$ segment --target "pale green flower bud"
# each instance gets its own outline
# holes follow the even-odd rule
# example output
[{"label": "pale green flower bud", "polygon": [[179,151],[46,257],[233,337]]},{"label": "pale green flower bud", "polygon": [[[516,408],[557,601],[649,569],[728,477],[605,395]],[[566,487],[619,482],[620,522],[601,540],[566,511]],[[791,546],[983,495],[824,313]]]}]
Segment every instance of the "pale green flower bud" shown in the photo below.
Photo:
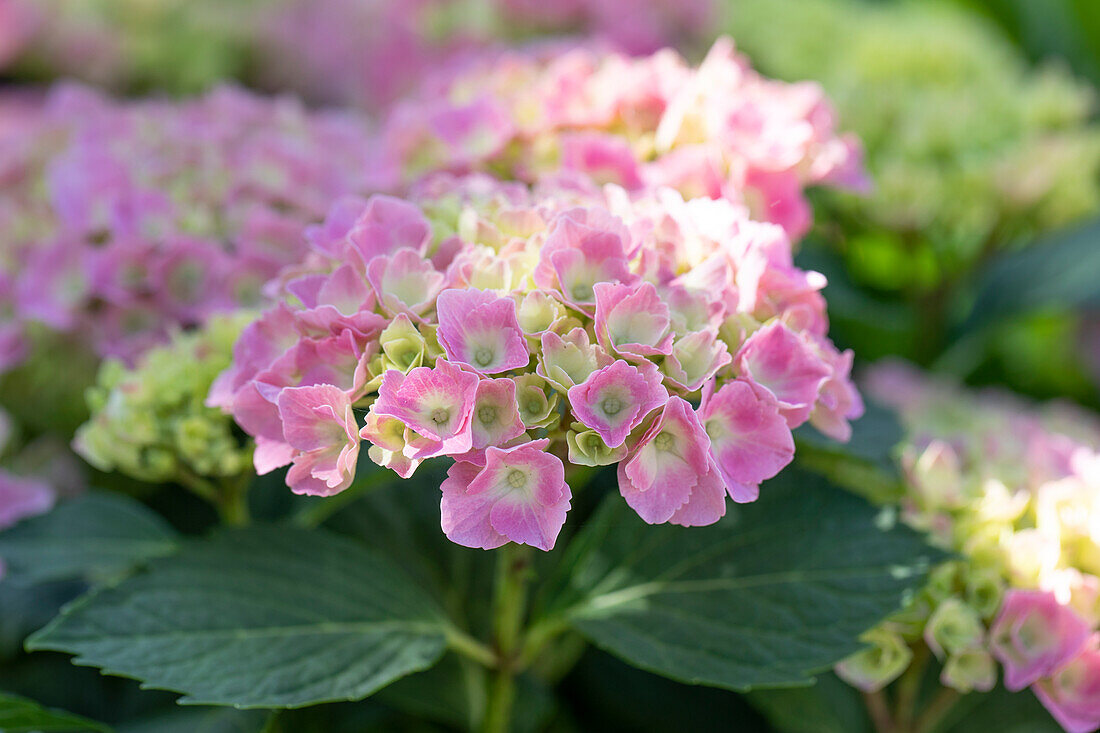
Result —
[{"label": "pale green flower bud", "polygon": [[586,428],[582,423],[573,423],[572,428],[565,434],[568,446],[568,458],[571,463],[589,466],[601,466],[614,464],[626,457],[628,450],[625,444],[611,449],[596,431]]},{"label": "pale green flower bud", "polygon": [[193,475],[216,478],[236,476],[248,469],[251,449],[237,438],[230,416],[203,404],[214,379],[231,361],[234,339],[249,319],[250,313],[212,319],[202,330],[174,336],[169,344],[147,351],[135,368],[129,369],[110,359],[103,364],[97,384],[88,391],[88,403],[93,415],[77,432],[73,447],[94,466],[104,471],[118,471],[143,481],[165,482]]},{"label": "pale green flower bud", "polygon": [[428,354],[428,343],[406,314],[400,314],[380,333],[380,343],[383,355],[381,359],[380,374],[390,369],[396,369],[407,374],[413,368],[425,365]]},{"label": "pale green flower bud", "polygon": [[874,692],[880,690],[902,674],[909,665],[912,658],[912,651],[903,638],[896,632],[881,625],[863,634],[860,639],[870,646],[850,656],[838,664],[835,669],[836,674],[850,684],[866,692]]},{"label": "pale green flower bud", "polygon": [[937,657],[942,659],[945,654],[955,654],[981,645],[985,636],[985,629],[978,614],[959,598],[948,598],[938,606],[929,618],[924,634],[924,638],[929,647]]},{"label": "pale green flower bud", "polygon": [[996,664],[989,652],[981,649],[968,649],[950,655],[941,673],[940,680],[943,685],[963,693],[968,693],[972,691],[988,692],[995,686],[997,678]]},{"label": "pale green flower bud", "polygon": [[551,388],[545,379],[535,374],[523,374],[512,379],[516,384],[516,394],[521,419],[527,429],[544,428],[549,429],[560,422],[561,416],[558,410],[559,396],[557,392]]},{"label": "pale green flower bud", "polygon": [[517,307],[517,319],[522,330],[529,336],[535,336],[549,330],[555,329],[557,323],[568,316],[567,308],[554,298],[543,291],[536,290],[529,293],[520,301]]}]

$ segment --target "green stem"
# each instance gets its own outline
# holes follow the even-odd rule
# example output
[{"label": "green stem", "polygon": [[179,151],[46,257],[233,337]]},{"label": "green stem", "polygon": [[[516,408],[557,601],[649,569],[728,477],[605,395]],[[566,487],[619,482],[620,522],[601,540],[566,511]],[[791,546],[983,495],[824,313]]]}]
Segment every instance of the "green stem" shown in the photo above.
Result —
[{"label": "green stem", "polygon": [[509,543],[499,551],[498,566],[493,605],[493,636],[498,664],[489,689],[482,729],[483,733],[507,733],[511,728],[511,717],[515,694],[515,679],[519,666],[527,598],[527,586],[530,564],[530,547]]},{"label": "green stem", "polygon": [[961,697],[960,693],[953,689],[944,687],[940,690],[917,719],[912,730],[916,733],[932,733],[936,728],[946,717],[959,701]]},{"label": "green stem", "polygon": [[876,733],[894,733],[896,729],[885,695],[882,689],[872,693],[863,693],[862,695],[866,708],[871,719]]},{"label": "green stem", "polygon": [[221,488],[217,505],[222,521],[229,526],[242,527],[251,523],[251,515],[248,502],[248,477],[244,476],[234,481],[226,481]]},{"label": "green stem", "polygon": [[914,651],[914,655],[909,667],[898,682],[895,720],[900,730],[911,730],[914,718],[921,685],[931,656],[930,651],[924,644],[920,644]]},{"label": "green stem", "polygon": [[466,633],[456,628],[451,628],[447,634],[447,641],[450,648],[454,651],[484,666],[492,668],[497,666],[498,658],[492,649]]}]

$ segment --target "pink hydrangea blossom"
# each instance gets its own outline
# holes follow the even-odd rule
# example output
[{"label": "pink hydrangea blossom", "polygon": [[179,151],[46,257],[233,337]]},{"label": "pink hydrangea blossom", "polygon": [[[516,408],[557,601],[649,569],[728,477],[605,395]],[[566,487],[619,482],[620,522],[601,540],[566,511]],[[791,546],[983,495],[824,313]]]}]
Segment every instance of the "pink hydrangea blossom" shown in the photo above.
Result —
[{"label": "pink hydrangea blossom", "polygon": [[405,456],[418,459],[447,454],[461,454],[473,447],[473,429],[472,420],[479,378],[444,359],[439,359],[434,367],[416,367],[406,375],[396,370],[390,370],[385,373],[378,391],[378,399],[372,407],[372,413],[400,419],[413,433],[405,448]]},{"label": "pink hydrangea blossom", "polygon": [[285,388],[278,395],[278,410],[286,441],[296,452],[287,476],[287,483],[296,493],[320,496],[330,496],[347,488],[353,480],[359,452],[359,435],[349,399],[344,391],[330,385],[321,385]]},{"label": "pink hydrangea blossom", "polygon": [[47,512],[52,508],[56,498],[55,490],[47,483],[38,479],[19,476],[0,469],[0,529],[8,527],[25,518]]},{"label": "pink hydrangea blossom", "polygon": [[564,477],[564,467],[560,459],[544,451],[550,441],[543,439],[508,448],[490,447],[485,451],[485,466],[458,461],[451,468],[442,486],[441,514],[443,531],[452,541],[465,546],[492,549],[510,541],[547,550],[552,549],[566,518],[572,496]]},{"label": "pink hydrangea blossom", "polygon": [[795,447],[793,437],[776,401],[768,391],[746,380],[738,379],[724,385],[716,391],[706,390],[699,412],[701,421],[709,438],[712,453],[732,499],[738,502],[752,501],[757,497],[760,483],[774,476],[793,459]]},{"label": "pink hydrangea blossom", "polygon": [[654,286],[647,282],[634,285],[600,282],[594,287],[595,299],[595,328],[599,342],[607,351],[621,355],[625,358],[667,355],[671,352],[673,339],[670,327],[670,311],[668,305],[661,300]]},{"label": "pink hydrangea blossom", "polygon": [[618,465],[619,488],[625,500],[647,523],[654,524],[669,522],[690,526],[713,524],[725,514],[726,485],[711,455],[708,437],[690,404],[681,398],[673,396],[668,401],[653,424],[640,439],[629,456]]},{"label": "pink hydrangea blossom", "polygon": [[1053,595],[1044,591],[1010,590],[991,629],[991,651],[1005,667],[1005,686],[1012,691],[1020,690],[1057,670],[1077,655],[1091,634],[1087,623],[1071,609],[1058,603]]},{"label": "pink hydrangea blossom", "polygon": [[641,366],[636,366],[623,361],[616,361],[608,366],[594,372],[582,383],[570,388],[568,395],[572,411],[580,422],[599,433],[609,447],[616,447],[622,444],[630,433],[655,409],[666,403],[669,397],[666,388],[662,385],[656,368],[651,362],[643,362]]},{"label": "pink hydrangea blossom", "polygon": [[1095,636],[1078,654],[1049,677],[1034,684],[1032,689],[1044,706],[1068,733],[1089,733],[1100,727],[1100,644]]},{"label": "pink hydrangea blossom", "polygon": [[448,289],[439,295],[437,306],[439,328],[437,333],[440,343],[449,359],[465,364],[482,373],[493,374],[526,367],[530,359],[526,340],[517,320],[515,301],[510,298],[496,296],[492,293],[471,289]]},{"label": "pink hydrangea blossom", "polygon": [[472,419],[473,449],[480,450],[492,446],[500,446],[521,435],[526,431],[520,415],[516,395],[516,383],[510,379],[483,379],[478,382],[474,400],[474,410]]},{"label": "pink hydrangea blossom", "polygon": [[780,411],[792,427],[802,423],[811,415],[822,387],[832,371],[813,352],[810,345],[784,325],[777,322],[764,327],[748,338],[734,358],[742,374],[771,392],[778,401]]}]

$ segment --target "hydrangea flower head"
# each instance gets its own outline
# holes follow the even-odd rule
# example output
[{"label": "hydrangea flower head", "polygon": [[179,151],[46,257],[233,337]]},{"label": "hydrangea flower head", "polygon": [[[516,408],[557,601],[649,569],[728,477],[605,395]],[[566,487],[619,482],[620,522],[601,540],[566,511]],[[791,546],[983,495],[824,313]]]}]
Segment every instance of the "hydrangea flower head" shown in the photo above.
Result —
[{"label": "hydrangea flower head", "polygon": [[[726,500],[747,501],[794,456],[791,429],[821,410],[842,424],[859,413],[850,403],[821,401],[829,378],[849,387],[847,363],[826,338],[822,299],[807,298],[805,288],[821,286],[791,264],[789,240],[779,226],[756,223],[728,200],[693,206],[672,190],[634,197],[617,185],[601,189],[572,180],[546,181],[533,190],[479,175],[428,178],[400,205],[391,198],[337,202],[327,222],[310,233],[311,254],[274,282],[273,292],[282,298],[241,335],[233,362],[210,397],[255,437],[257,470],[293,463],[290,477],[297,491],[327,495],[344,488],[353,472],[357,437],[369,441],[368,458],[408,478],[424,460],[445,456],[455,461],[442,488],[442,524],[449,538],[461,544],[491,549],[509,541],[552,548],[571,504],[573,466],[618,466],[619,491],[646,523],[712,524],[725,514]],[[740,282],[751,270],[755,291],[753,299],[737,298]],[[339,317],[318,317],[324,301]]]},{"label": "hydrangea flower head", "polygon": [[[908,650],[924,645],[942,664],[940,683],[961,692],[988,691],[997,683],[997,666],[1003,667],[1005,688],[1015,692],[1028,686],[1066,731],[1088,731],[1100,724],[1095,638],[1100,626],[1100,523],[1100,424],[1090,415],[1065,405],[1035,406],[1009,394],[990,391],[971,393],[900,364],[883,363],[868,372],[867,387],[873,398],[897,410],[908,435],[900,450],[906,490],[899,515],[909,525],[928,534],[931,541],[958,556],[934,569],[928,585],[901,611],[880,625],[880,632],[898,635]],[[900,675],[909,664],[885,666],[885,657],[863,652],[836,671],[860,668],[881,687]],[[856,685],[863,678],[844,677]]]}]

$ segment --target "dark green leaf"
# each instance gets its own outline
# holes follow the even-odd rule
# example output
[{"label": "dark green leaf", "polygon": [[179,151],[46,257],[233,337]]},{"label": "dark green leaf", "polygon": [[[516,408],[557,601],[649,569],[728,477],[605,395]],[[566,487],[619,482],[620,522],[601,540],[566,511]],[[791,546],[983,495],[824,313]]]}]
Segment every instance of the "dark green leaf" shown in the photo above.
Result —
[{"label": "dark green leaf", "polygon": [[995,731],[999,733],[1061,733],[1062,729],[1043,707],[1033,693],[1027,689],[1013,694],[999,687],[988,694],[971,693],[962,697],[937,726],[931,729],[935,733],[970,733],[974,731]]},{"label": "dark green leaf", "polygon": [[768,720],[774,728],[783,733],[870,733],[872,726],[859,692],[832,674],[822,674],[812,686],[786,689],[754,690],[747,695],[748,699]]},{"label": "dark green leaf", "polygon": [[437,606],[400,571],[383,558],[354,542],[323,531],[273,526],[225,532],[186,544],[176,555],[156,560],[145,570],[113,587],[94,592],[67,608],[60,617],[28,640],[28,649],[49,649],[77,654],[76,663],[100,667],[104,672],[137,678],[147,687],[182,692],[186,704],[231,704],[242,708],[302,706],[321,702],[360,699],[400,677],[433,665],[444,652],[447,624]]},{"label": "dark green leaf", "polygon": [[731,506],[725,519],[704,529],[646,525],[616,496],[612,496],[570,547],[559,575],[541,596],[543,623],[567,622],[599,646],[640,667],[682,681],[738,689],[809,684],[812,674],[825,669],[859,648],[858,635],[901,605],[905,593],[922,583],[928,568],[940,555],[924,545],[918,534],[901,527],[886,527],[870,505],[812,475],[791,468],[763,486],[758,503]]},{"label": "dark green leaf", "polygon": [[963,331],[978,330],[1007,317],[1048,307],[1071,308],[1100,306],[1100,218],[1084,226],[1054,235],[1046,241],[1037,242],[1028,248],[1004,255],[991,262],[979,280],[978,293],[968,318],[962,326]]},{"label": "dark green leaf", "polygon": [[716,688],[682,684],[632,667],[612,656],[590,647],[579,663],[562,683],[572,710],[585,724],[577,729],[585,731],[629,731],[633,733],[668,733],[672,731],[689,731],[693,733],[757,733],[769,730],[759,714],[740,695]]},{"label": "dark green leaf", "polygon": [[807,423],[794,431],[798,447],[797,460],[802,466],[824,474],[832,481],[853,490],[877,503],[896,499],[900,486],[900,477],[894,449],[903,441],[904,432],[895,412],[867,398],[864,416],[853,422],[851,440],[842,443],[825,436]]},{"label": "dark green leaf", "polygon": [[[400,680],[379,693],[373,700],[424,720],[438,721],[460,730],[480,730],[490,679],[485,668],[451,653],[433,668]],[[553,711],[553,699],[546,686],[527,673],[518,678],[512,723],[512,733],[535,733],[544,729],[548,718]]]},{"label": "dark green leaf", "polygon": [[69,732],[86,733],[93,731],[110,731],[109,726],[63,711],[46,708],[29,699],[6,693],[0,693],[0,731],[7,733]]},{"label": "dark green leaf", "polygon": [[262,728],[269,714],[264,711],[244,711],[225,708],[181,708],[177,707],[154,715],[144,717],[134,722],[119,726],[118,733],[258,733]]},{"label": "dark green leaf", "polygon": [[8,569],[5,581],[25,584],[82,578],[96,580],[117,575],[148,559],[171,553],[177,546],[176,534],[159,516],[138,502],[122,495],[105,493],[90,493],[77,499],[63,502],[47,514],[26,520],[0,534],[0,556]]},{"label": "dark green leaf", "polygon": [[825,436],[808,423],[793,431],[801,450],[805,448],[815,452],[847,457],[890,472],[895,472],[894,450],[904,437],[903,430],[895,412],[867,399],[865,405],[865,412],[862,417],[852,422],[852,434],[850,440],[842,443]]}]

